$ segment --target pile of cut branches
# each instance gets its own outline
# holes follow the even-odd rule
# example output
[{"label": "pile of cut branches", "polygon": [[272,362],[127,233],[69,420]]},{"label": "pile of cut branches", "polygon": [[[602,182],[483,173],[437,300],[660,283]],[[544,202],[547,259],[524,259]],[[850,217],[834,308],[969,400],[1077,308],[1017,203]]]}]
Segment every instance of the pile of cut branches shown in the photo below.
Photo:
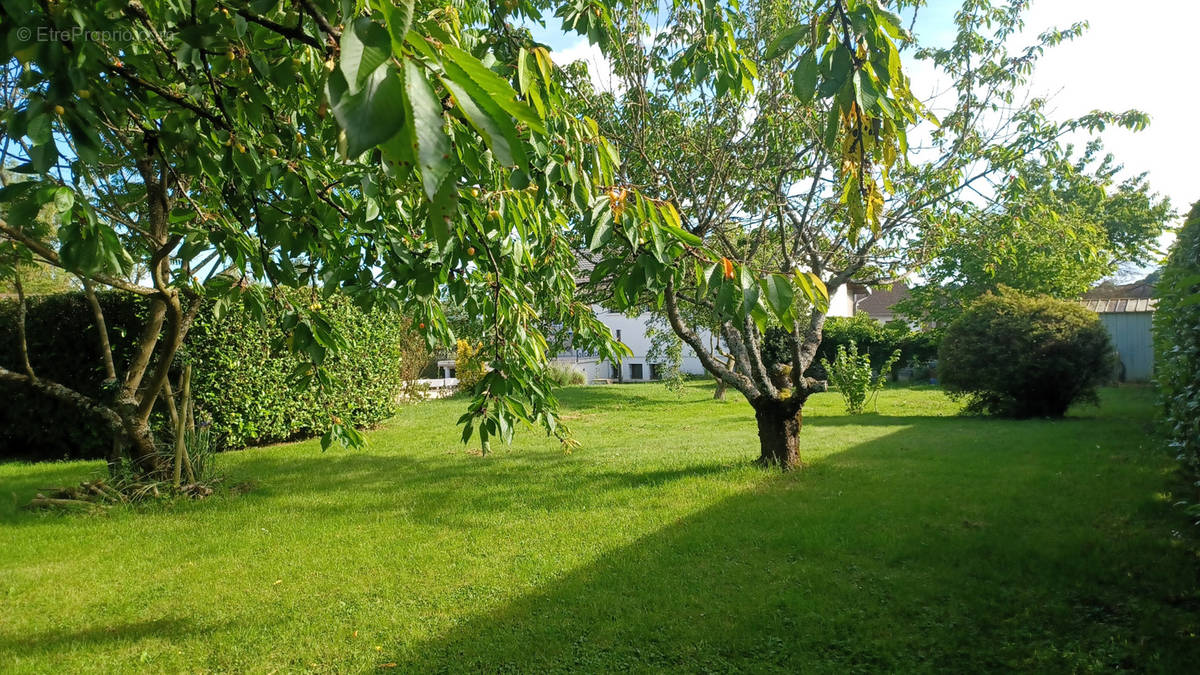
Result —
[{"label": "pile of cut branches", "polygon": [[149,480],[139,481],[119,481],[115,484],[109,484],[102,477],[91,481],[83,481],[79,485],[46,489],[35,496],[26,508],[34,510],[49,510],[91,512],[103,511],[116,505],[146,502],[177,497],[202,499],[211,495],[220,479],[207,483],[194,482],[175,487],[170,482]]}]

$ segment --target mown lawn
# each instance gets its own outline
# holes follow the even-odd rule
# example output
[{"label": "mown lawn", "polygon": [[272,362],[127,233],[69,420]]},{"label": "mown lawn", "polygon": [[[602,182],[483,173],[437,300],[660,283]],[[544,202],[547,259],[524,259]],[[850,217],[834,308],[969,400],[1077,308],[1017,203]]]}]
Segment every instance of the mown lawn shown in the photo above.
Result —
[{"label": "mown lawn", "polygon": [[1200,658],[1200,599],[1192,530],[1171,506],[1172,460],[1151,434],[1152,398],[1146,389],[1107,390],[1102,408],[1083,408],[1064,421],[998,421],[954,416],[957,408],[937,389],[886,390],[877,415],[846,417],[836,394],[817,395],[807,411],[801,451],[810,468],[786,476],[750,467],[757,445],[750,408],[741,400],[713,403],[709,386],[691,385],[680,399],[657,385],[574,388],[561,396],[583,449],[569,455],[537,432],[522,432],[513,446],[479,458],[458,445],[454,423],[463,402],[447,401],[412,407],[372,436],[369,450],[321,452],[315,441],[222,455],[229,482],[256,481],[249,494],[96,517],[34,514],[18,509],[40,487],[77,481],[102,470],[99,462],[0,466],[0,672],[124,671],[364,671],[394,664],[398,671],[716,671],[1109,670],[1194,671]]}]

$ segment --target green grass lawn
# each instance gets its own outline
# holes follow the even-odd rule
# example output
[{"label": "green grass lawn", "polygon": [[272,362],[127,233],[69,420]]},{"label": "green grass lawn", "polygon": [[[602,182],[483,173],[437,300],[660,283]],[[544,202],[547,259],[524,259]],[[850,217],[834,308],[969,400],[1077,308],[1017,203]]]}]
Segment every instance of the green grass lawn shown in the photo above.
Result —
[{"label": "green grass lawn", "polygon": [[1192,673],[1200,661],[1200,602],[1192,530],[1170,504],[1173,461],[1152,434],[1153,395],[1145,389],[1106,390],[1102,408],[1081,408],[1065,421],[999,421],[955,416],[957,407],[936,389],[885,390],[877,414],[847,417],[836,394],[817,394],[807,409],[800,447],[808,469],[785,475],[749,467],[758,450],[751,409],[742,399],[713,403],[709,386],[696,384],[679,397],[656,385],[576,388],[561,395],[568,419],[584,447],[570,455],[535,431],[520,432],[513,446],[479,458],[457,443],[461,400],[411,406],[371,436],[369,450],[321,452],[314,441],[222,455],[228,482],[256,481],[248,494],[96,516],[34,514],[19,509],[39,488],[82,480],[103,470],[100,462],[0,466],[0,672],[124,671],[364,671],[395,663],[398,671],[764,671],[997,670],[1078,671],[1123,669]]}]

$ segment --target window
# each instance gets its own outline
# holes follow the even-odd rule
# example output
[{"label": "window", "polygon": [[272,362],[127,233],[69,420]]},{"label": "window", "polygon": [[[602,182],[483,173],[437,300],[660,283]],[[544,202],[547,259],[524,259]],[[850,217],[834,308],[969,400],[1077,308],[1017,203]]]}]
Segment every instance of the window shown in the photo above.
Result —
[{"label": "window", "polygon": [[630,380],[640,380],[644,379],[643,372],[643,364],[630,364]]},{"label": "window", "polygon": [[612,379],[621,380],[621,369],[619,364],[612,364],[611,369],[612,367]]},{"label": "window", "polygon": [[615,334],[616,341],[620,342],[622,339],[622,332],[620,329],[616,329]]},{"label": "window", "polygon": [[650,380],[658,380],[662,378],[662,368],[661,364],[655,363],[650,363]]}]

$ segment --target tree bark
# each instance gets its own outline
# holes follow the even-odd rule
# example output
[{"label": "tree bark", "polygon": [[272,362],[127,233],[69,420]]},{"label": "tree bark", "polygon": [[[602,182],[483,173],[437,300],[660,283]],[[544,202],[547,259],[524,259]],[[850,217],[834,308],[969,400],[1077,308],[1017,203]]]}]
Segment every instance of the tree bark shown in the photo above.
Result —
[{"label": "tree bark", "polygon": [[755,463],[763,467],[779,467],[783,472],[803,467],[798,450],[798,437],[802,423],[802,401],[785,400],[763,397],[752,402],[754,408],[760,442],[760,456]]},{"label": "tree bark", "polygon": [[[713,395],[714,400],[725,401],[726,399],[727,384],[721,377],[714,375],[716,382],[716,387]],[[732,371],[734,368],[735,360],[732,355],[726,355],[726,360],[725,367]]]}]

